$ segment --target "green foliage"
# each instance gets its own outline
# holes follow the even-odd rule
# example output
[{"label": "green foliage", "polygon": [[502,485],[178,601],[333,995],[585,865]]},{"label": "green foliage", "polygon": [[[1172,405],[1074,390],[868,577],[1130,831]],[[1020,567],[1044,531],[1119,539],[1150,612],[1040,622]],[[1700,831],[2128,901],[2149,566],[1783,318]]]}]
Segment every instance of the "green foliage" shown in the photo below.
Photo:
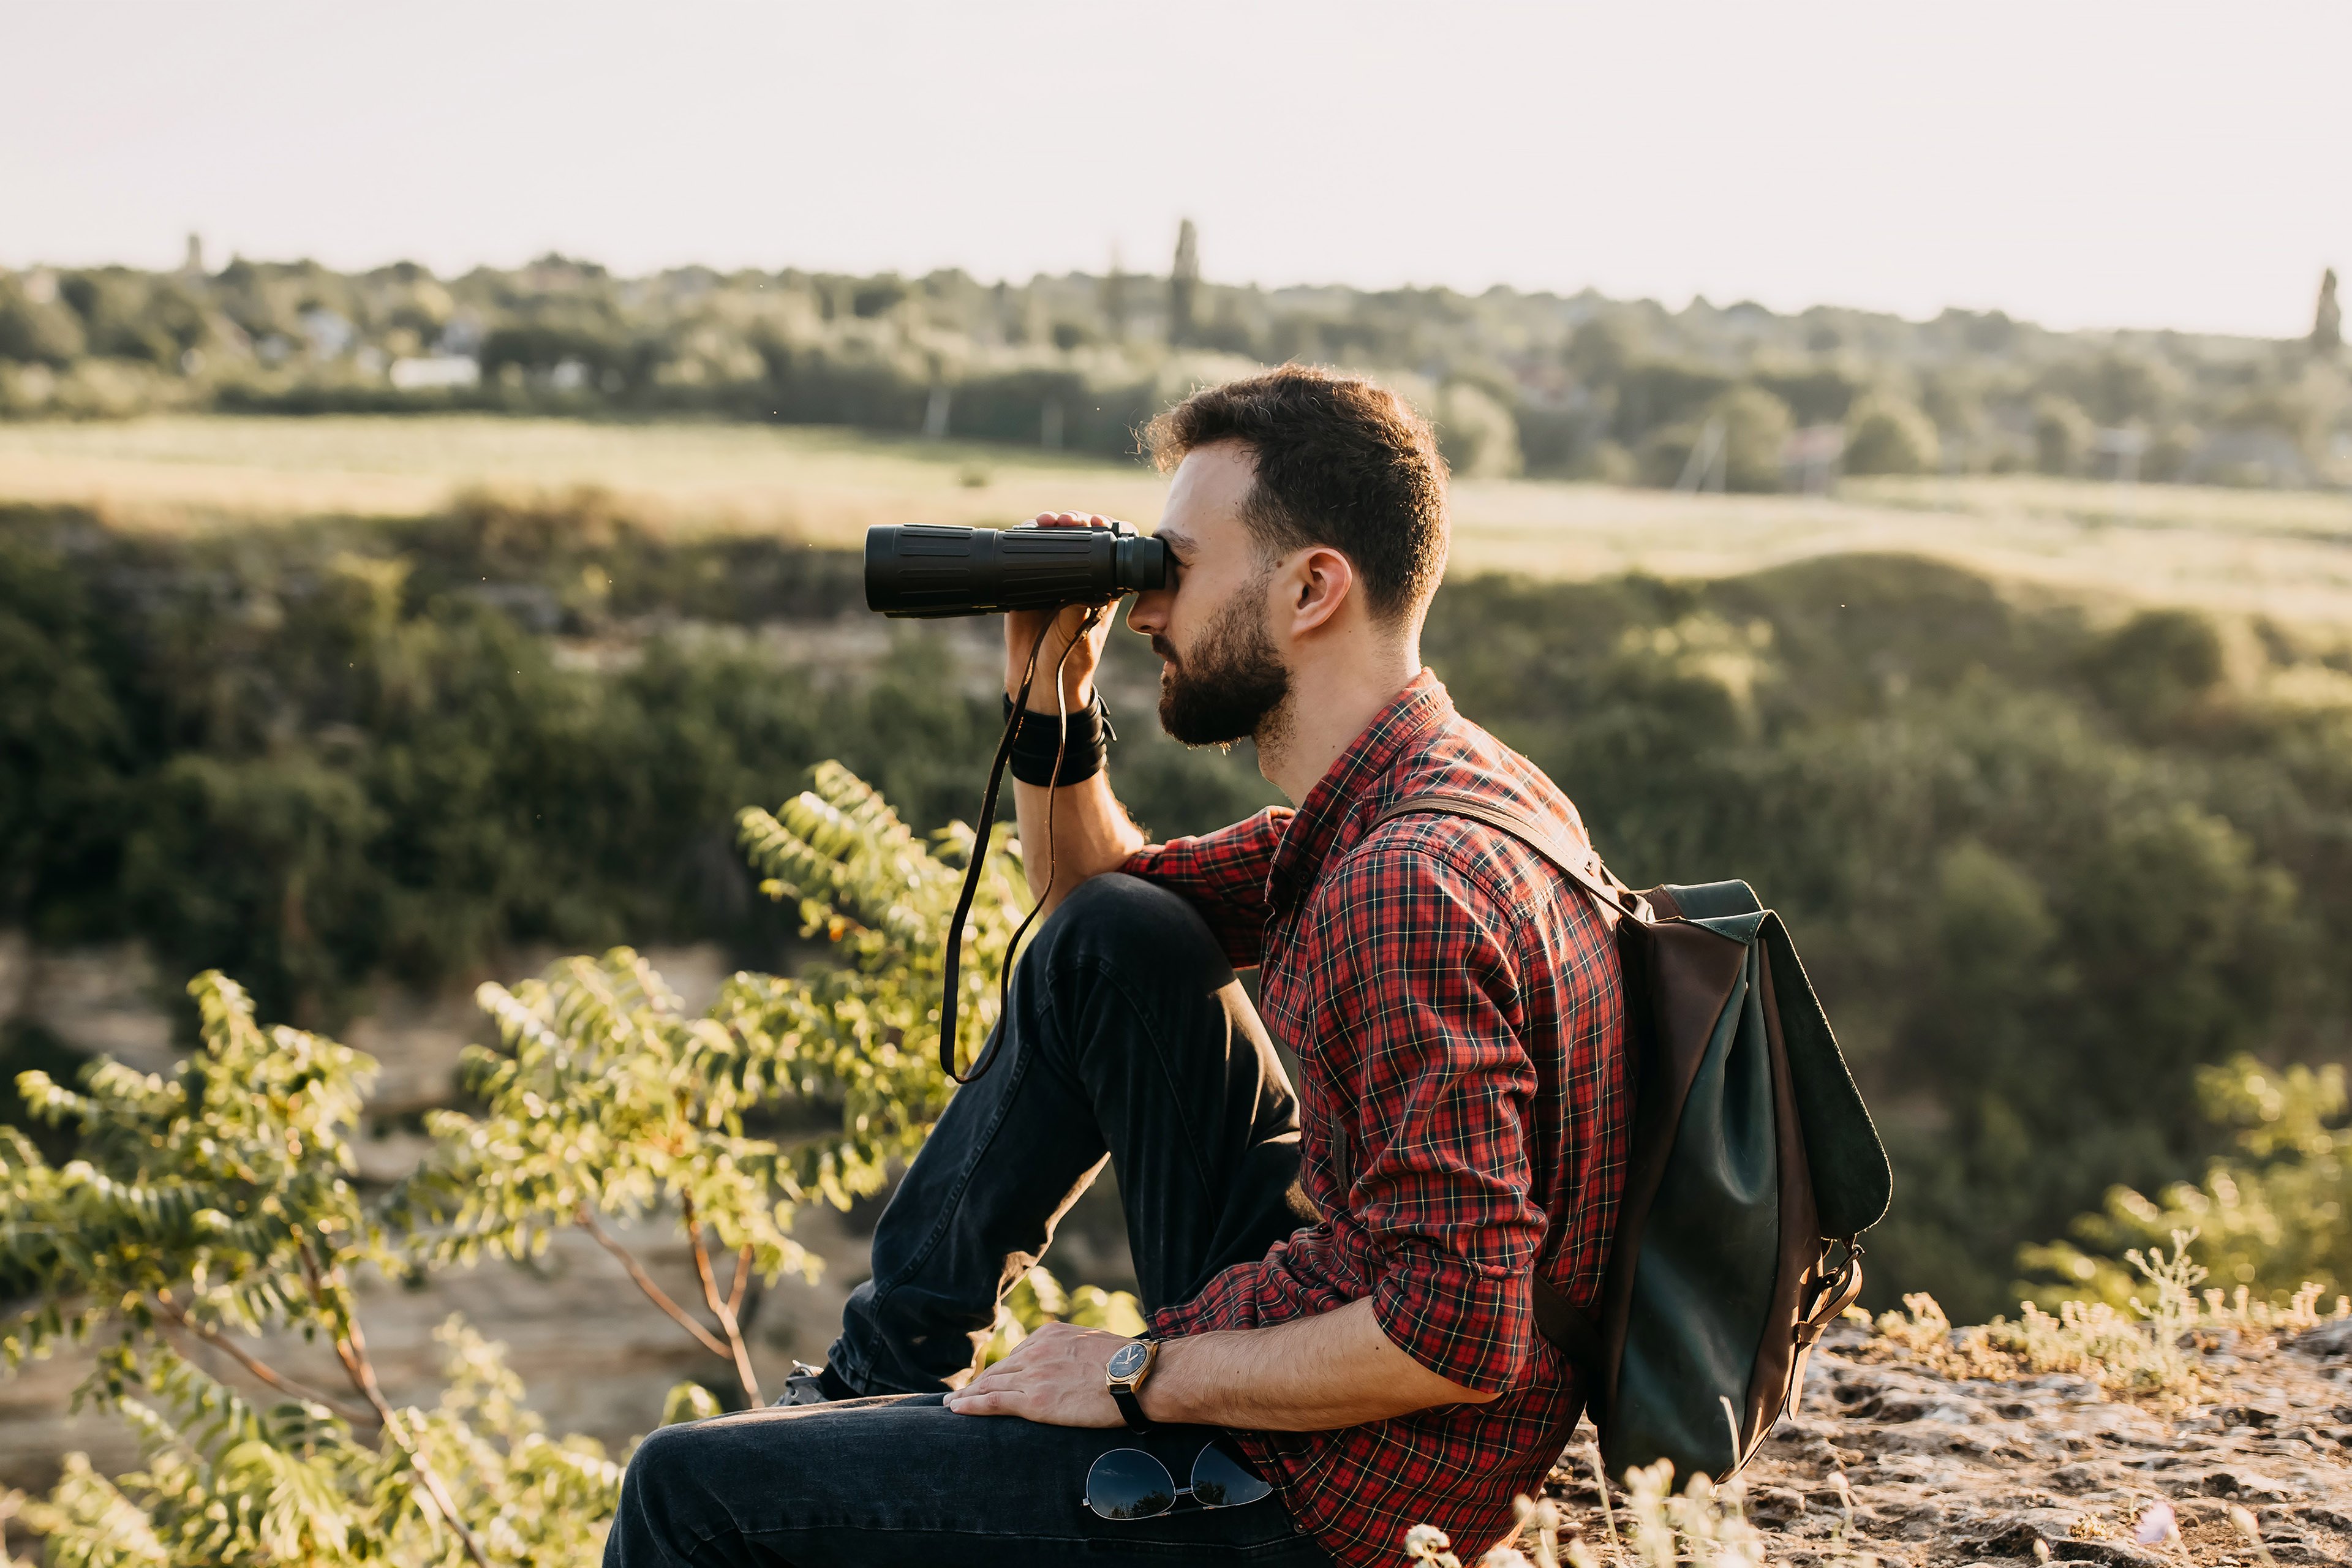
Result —
[{"label": "green foliage", "polygon": [[[483,1113],[429,1112],[436,1152],[399,1194],[391,1212],[418,1234],[424,1260],[471,1264],[486,1252],[520,1261],[542,1250],[552,1229],[578,1224],[618,1253],[601,1219],[635,1221],[675,1207],[688,1234],[717,1335],[696,1328],[632,1266],[641,1287],[714,1352],[730,1359],[747,1400],[761,1400],[739,1321],[749,1280],[817,1268],[788,1234],[797,1206],[816,1200],[844,1207],[882,1187],[889,1162],[912,1157],[946,1100],[948,1082],[935,1062],[944,930],[976,838],[956,823],[925,845],[864,782],[835,763],[817,768],[813,786],[772,813],[752,807],[741,813],[741,837],[772,897],[796,900],[808,933],[829,941],[836,962],[796,977],[736,973],[704,1016],[691,1019],[649,964],[625,948],[595,960],[572,958],[514,989],[485,984],[478,1000],[499,1025],[503,1049],[468,1048],[466,1081]],[[1026,889],[1005,828],[998,829],[971,917],[961,1014],[972,1051],[996,1016],[995,984]],[[736,1262],[723,1297],[706,1247],[706,1231]],[[790,1139],[756,1135],[751,1121],[803,1130]]]},{"label": "green foliage", "polygon": [[993,1365],[1040,1327],[1049,1321],[1064,1321],[1132,1337],[1146,1333],[1148,1325],[1134,1297],[1124,1291],[1113,1292],[1090,1284],[1067,1290],[1050,1271],[1041,1265],[1032,1267],[1014,1285],[1000,1306],[997,1331],[982,1352],[981,1365]]},{"label": "green foliage", "polygon": [[[1787,917],[1896,1152],[1898,1207],[1874,1240],[1874,1289],[1926,1288],[1970,1318],[2008,1307],[2019,1243],[2057,1235],[2118,1182],[2150,1194],[2220,1149],[2197,1103],[2195,1072],[2241,1052],[2316,1060],[2352,1026],[2352,976],[2325,958],[2352,938],[2352,664],[2340,645],[2264,623],[2156,609],[2115,621],[1919,560],[1848,556],[1715,583],[1538,584],[1458,576],[1435,601],[1423,650],[1465,708],[1563,783],[1618,870],[1635,880],[1745,876]],[[714,941],[748,970],[791,973],[802,960],[805,892],[835,900],[845,942],[889,937],[857,889],[759,866],[798,889],[785,908],[762,897],[731,849],[740,802],[774,799],[823,756],[835,756],[893,803],[909,843],[874,856],[929,879],[912,907],[937,909],[963,851],[924,835],[969,812],[999,721],[992,649],[947,632],[906,628],[880,653],[824,664],[779,657],[769,626],[821,647],[857,594],[855,558],[738,536],[661,537],[587,498],[562,507],[467,506],[410,523],[226,532],[184,543],[113,533],[75,516],[0,518],[0,650],[14,615],[32,696],[0,717],[1,810],[37,826],[1,847],[16,900],[0,917],[58,941],[139,935],[168,970],[218,964],[249,973],[265,1015],[331,1026],[382,977],[432,984],[530,942],[601,952],[621,942]],[[1212,829],[1274,799],[1248,756],[1184,751],[1149,717],[1154,660],[1125,632],[1114,637],[1105,683],[1119,725],[1116,787],[1158,836]],[[871,1104],[923,1103],[927,982],[909,984],[901,1012],[837,1047],[845,1074],[881,1071]],[[974,962],[963,1014],[978,1030],[991,1004]]]},{"label": "green foliage", "polygon": [[2102,1209],[2075,1220],[2071,1239],[2022,1248],[2021,1266],[2054,1282],[2021,1287],[2041,1298],[2068,1290],[2113,1300],[2127,1295],[2131,1280],[2121,1265],[2135,1249],[2168,1234],[2195,1232],[2216,1277],[2246,1299],[2279,1303],[2307,1285],[2330,1297],[2352,1289],[2352,1132],[2347,1119],[2346,1075],[2341,1066],[2273,1068],[2243,1054],[2198,1072],[2200,1098],[2212,1121],[2236,1129],[2231,1155],[2212,1161],[2200,1182],[2173,1182],[2152,1198],[2126,1185],[2111,1190]]},{"label": "green foliage", "polygon": [[[360,1317],[359,1277],[535,1257],[560,1226],[587,1227],[658,1308],[735,1370],[749,1405],[762,1403],[740,1325],[751,1280],[815,1267],[788,1234],[800,1204],[846,1204],[880,1187],[887,1162],[912,1155],[945,1101],[947,1082],[934,1061],[942,933],[964,863],[984,847],[961,824],[920,839],[860,779],[832,763],[779,811],[745,810],[740,831],[773,896],[791,899],[840,961],[794,978],[738,973],[698,1019],[635,952],[564,960],[530,983],[480,988],[502,1046],[467,1052],[467,1082],[479,1110],[432,1114],[433,1153],[411,1178],[374,1203],[360,1193],[350,1140],[373,1063],[319,1035],[257,1026],[249,998],[218,973],[191,984],[203,1023],[201,1049],[166,1079],[100,1062],[77,1093],[29,1070],[18,1089],[34,1113],[73,1131],[75,1158],[56,1164],[16,1128],[0,1128],[0,1268],[34,1298],[0,1332],[10,1368],[70,1341],[99,1345],[85,1392],[139,1435],[144,1468],[110,1479],[73,1455],[51,1496],[23,1510],[53,1562],[98,1568],[208,1568],[220,1563],[583,1566],[597,1561],[622,1473],[593,1441],[549,1438],[496,1348],[451,1319],[443,1387],[432,1408],[394,1408],[378,1384]],[[993,988],[1026,887],[1004,830],[997,832],[974,911],[966,1010],[975,1047],[995,1016]],[[1087,1286],[1069,1292],[1040,1268],[1011,1291],[997,1353],[1050,1318],[1139,1333],[1134,1299]],[[602,1220],[645,1221],[673,1211],[686,1231],[713,1330],[663,1293]],[[331,1342],[357,1401],[309,1389],[268,1363],[268,1334],[289,1331]],[[220,1352],[283,1401],[261,1407],[182,1357],[190,1338]],[[669,1391],[661,1425],[719,1413],[710,1391],[689,1382]],[[722,1294],[707,1244],[736,1256]]]},{"label": "green foliage", "polygon": [[1757,492],[1779,490],[1782,479],[1782,454],[1795,425],[1788,404],[1759,385],[1741,384],[1729,386],[1707,401],[1691,419],[1653,430],[1641,451],[1643,476],[1653,483],[1668,485],[1685,481],[1697,488]]},{"label": "green foliage", "polygon": [[[927,848],[874,791],[836,763],[816,769],[814,786],[773,814],[750,807],[739,817],[742,841],[754,865],[769,874],[761,889],[772,898],[797,900],[807,933],[824,932],[847,963],[820,977],[807,1014],[787,1007],[770,1023],[808,1049],[860,1100],[854,1117],[877,1138],[866,1154],[874,1162],[910,1151],[903,1108],[937,1108],[947,1088],[936,1067],[946,927],[978,840],[964,823],[950,824]],[[1011,827],[999,826],[986,848],[988,861],[972,907],[960,979],[958,1058],[971,1060],[996,1016],[995,984],[1028,895],[1018,860],[1009,851]]]},{"label": "green foliage", "polygon": [[1440,390],[1433,414],[1443,454],[1455,477],[1469,479],[1511,478],[1520,473],[1523,465],[1517,428],[1508,407],[1487,391],[1467,382],[1455,382]]},{"label": "green foliage", "polygon": [[[1914,419],[1864,418],[1868,390],[1926,411],[1968,470],[2081,472],[2097,425],[2166,432],[2141,477],[2303,485],[2341,482],[2352,391],[2325,304],[2308,342],[2284,344],[2175,332],[2051,332],[2001,315],[1952,310],[1927,322],[1824,307],[1785,317],[1745,302],[1726,308],[1487,290],[1234,288],[1185,272],[1168,280],[1068,275],[986,285],[952,269],[918,278],[682,268],[624,279],[593,264],[551,255],[512,271],[481,268],[445,281],[409,263],[347,275],[310,263],[236,262],[208,277],[108,268],[0,273],[0,417],[110,417],[180,406],[296,413],[471,409],[611,417],[688,416],[851,426],[912,436],[929,427],[935,392],[953,437],[1128,455],[1137,427],[1192,385],[1259,364],[1304,360],[1370,371],[1410,389],[1439,424],[1456,471],[1621,478],[1625,453],[1643,452],[1654,476],[1686,454],[1710,405],[1738,386],[1778,399],[1800,425],[1852,424],[1864,472],[1899,472],[1932,443]],[[2252,431],[2278,438],[2282,449],[2233,457],[2222,435]],[[1732,489],[1773,489],[1770,462],[1744,465]],[[474,374],[451,385],[430,374],[455,363]],[[431,360],[422,382],[401,363]]]},{"label": "green foliage", "polygon": [[[222,975],[205,974],[189,986],[204,1024],[202,1048],[166,1079],[99,1062],[75,1092],[34,1071],[21,1075],[18,1090],[37,1114],[76,1131],[78,1157],[56,1166],[15,1129],[0,1129],[0,1261],[38,1290],[0,1334],[9,1367],[72,1342],[99,1342],[96,1368],[82,1392],[128,1420],[142,1440],[147,1469],[111,1482],[72,1462],[56,1493],[26,1515],[51,1541],[51,1561],[97,1565],[247,1563],[590,1563],[620,1476],[592,1442],[546,1439],[494,1351],[453,1323],[442,1334],[451,1356],[446,1388],[434,1410],[394,1409],[379,1388],[358,1314],[358,1276],[402,1268],[383,1224],[360,1194],[350,1139],[373,1062],[336,1042],[286,1027],[260,1028],[246,994]],[[273,1371],[247,1347],[272,1330],[331,1342],[358,1400],[335,1400]],[[181,1357],[177,1347],[192,1338],[220,1350],[289,1403],[258,1408]]]},{"label": "green foliage", "polygon": [[349,1277],[360,1266],[391,1264],[379,1226],[362,1206],[348,1134],[374,1063],[359,1052],[299,1030],[259,1028],[245,994],[226,977],[207,973],[190,985],[203,1021],[204,1047],[166,1079],[105,1062],[92,1067],[78,1092],[34,1070],[19,1078],[19,1092],[35,1116],[74,1130],[79,1158],[55,1168],[15,1129],[3,1129],[7,1203],[0,1249],[11,1270],[40,1279],[55,1302],[79,1302],[71,1311],[53,1305],[16,1324],[0,1341],[8,1365],[51,1352],[61,1336],[82,1340],[114,1311],[142,1327],[157,1321],[250,1333],[279,1321],[339,1336],[353,1312]]},{"label": "green foliage", "polygon": [[[0,513],[0,673],[23,698],[0,713],[0,920],[63,942],[139,935],[173,969],[219,968],[245,975],[265,1012],[309,1026],[339,1026],[383,977],[431,985],[524,942],[596,952],[623,941],[719,940],[741,962],[771,968],[796,928],[759,898],[731,847],[733,812],[835,755],[929,828],[972,809],[972,763],[991,746],[1001,720],[946,637],[910,627],[846,680],[779,657],[754,629],[779,620],[824,623],[857,600],[855,561],[740,537],[670,541],[614,518],[593,498],[546,509],[467,503],[449,515],[388,526],[313,526],[181,542],[104,531],[76,514]],[[1183,752],[1140,716],[1127,724],[1135,808],[1167,831],[1198,830],[1253,809],[1267,797],[1246,763]],[[1129,638],[1121,676],[1132,689],[1148,653]],[[581,646],[604,650],[598,663],[566,658]]]},{"label": "green foliage", "polygon": [[0,688],[13,695],[0,709],[0,914],[19,917],[37,890],[110,872],[114,838],[121,833],[119,776],[130,747],[125,724],[104,662],[103,634],[94,621],[84,576],[69,569],[61,552],[0,533]]},{"label": "green foliage", "polygon": [[[140,1436],[144,1468],[109,1480],[79,1454],[66,1457],[63,1478],[48,1498],[24,1507],[24,1521],[43,1537],[47,1562],[79,1568],[187,1568],[222,1564],[455,1564],[467,1561],[464,1547],[434,1507],[416,1507],[398,1452],[357,1441],[349,1424],[313,1404],[256,1408],[163,1346],[135,1359],[127,1392],[110,1405]],[[418,1447],[450,1480],[449,1494],[459,1517],[477,1522],[488,1561],[528,1566],[595,1563],[622,1471],[589,1439],[550,1440],[496,1350],[453,1321],[437,1334],[446,1352],[446,1387],[434,1410],[405,1412]]]},{"label": "green foliage", "polygon": [[1781,487],[1783,450],[1795,425],[1788,404],[1758,385],[1733,387],[1707,407],[1706,418],[1719,422],[1724,431],[1724,470],[1727,488],[1741,491],[1772,491]]},{"label": "green foliage", "polygon": [[1916,405],[1891,394],[1874,393],[1856,401],[1847,418],[1843,469],[1854,475],[1918,474],[1936,471],[1940,462],[1940,439],[1936,426]]},{"label": "green foliage", "polygon": [[2048,393],[2035,399],[2032,409],[2035,464],[2042,473],[2056,475],[2080,475],[2086,470],[2095,427],[2079,404],[2061,394]]}]

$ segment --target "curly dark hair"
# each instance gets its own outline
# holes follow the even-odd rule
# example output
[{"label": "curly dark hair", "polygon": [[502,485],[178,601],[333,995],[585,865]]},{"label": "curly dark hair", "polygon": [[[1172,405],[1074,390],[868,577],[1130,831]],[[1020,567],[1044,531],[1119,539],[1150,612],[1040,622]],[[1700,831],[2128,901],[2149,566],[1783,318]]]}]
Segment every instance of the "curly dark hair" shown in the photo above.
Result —
[{"label": "curly dark hair", "polygon": [[1361,579],[1369,608],[1377,619],[1391,622],[1424,605],[1443,575],[1447,553],[1446,468],[1430,424],[1394,393],[1371,382],[1316,367],[1287,365],[1198,391],[1161,414],[1143,432],[1143,447],[1161,471],[1171,469],[1189,451],[1231,440],[1246,447],[1255,458],[1255,482],[1244,517],[1263,547],[1276,554],[1310,545],[1326,545],[1348,556]]}]

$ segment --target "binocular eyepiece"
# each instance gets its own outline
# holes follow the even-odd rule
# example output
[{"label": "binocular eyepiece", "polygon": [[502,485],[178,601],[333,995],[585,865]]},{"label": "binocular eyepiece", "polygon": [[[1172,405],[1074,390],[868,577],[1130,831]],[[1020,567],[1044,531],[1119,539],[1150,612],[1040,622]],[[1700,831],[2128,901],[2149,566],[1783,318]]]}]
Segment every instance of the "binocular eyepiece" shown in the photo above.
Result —
[{"label": "binocular eyepiece", "polygon": [[1166,583],[1167,548],[1160,540],[1137,535],[1131,524],[1122,522],[1108,527],[1022,527],[1002,530],[932,525],[884,525],[868,528],[865,547],[865,586],[869,609],[898,618],[941,618],[1110,601],[1129,592],[1160,589]]}]

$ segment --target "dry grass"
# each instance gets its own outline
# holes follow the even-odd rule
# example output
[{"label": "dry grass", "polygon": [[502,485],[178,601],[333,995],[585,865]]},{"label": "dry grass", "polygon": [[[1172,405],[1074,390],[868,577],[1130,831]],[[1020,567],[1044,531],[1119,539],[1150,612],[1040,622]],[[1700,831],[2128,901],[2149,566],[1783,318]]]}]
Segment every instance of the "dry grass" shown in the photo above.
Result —
[{"label": "dry grass", "polygon": [[[168,416],[118,423],[0,425],[0,500],[93,504],[125,524],[173,529],[316,515],[397,516],[426,512],[464,489],[540,495],[588,486],[610,491],[627,512],[659,525],[783,532],[818,543],[850,544],[875,522],[1010,523],[1046,509],[1085,508],[1150,522],[1160,512],[1162,483],[1139,464],[1034,450],[877,437],[837,429],[712,424],[614,425],[484,416],[265,418]],[[2127,597],[2261,611],[2304,622],[2352,624],[2352,497],[2008,479],[1852,481],[1839,498],[1692,496],[1549,482],[1461,481],[1454,492],[1458,565],[1577,578],[1638,570],[1675,576],[1715,576],[1834,552],[1888,551],[1932,553],[2006,577]]]},{"label": "dry grass", "polygon": [[[2175,1231],[2171,1253],[2157,1247],[2126,1254],[2148,1287],[2149,1301],[2134,1296],[2126,1312],[2106,1302],[2065,1301],[2054,1315],[2025,1301],[2021,1319],[1956,1330],[1933,1297],[1920,1292],[1904,1297],[1906,1310],[1862,1320],[1874,1331],[1871,1349],[1955,1378],[2011,1380],[2060,1372],[2087,1377],[2110,1394],[2169,1406],[2193,1402],[2207,1390],[2208,1377],[2198,1351],[2224,1335],[2269,1340],[2318,1326],[2321,1289],[2307,1283],[2284,1307],[2256,1300],[2242,1288],[2231,1299],[2218,1289],[2199,1290],[2208,1273],[2188,1255],[2196,1234]],[[2352,1316],[2352,1302],[2337,1299],[2336,1317]]]},{"label": "dry grass", "polygon": [[480,416],[262,418],[184,416],[109,423],[0,425],[0,500],[92,504],[129,524],[169,529],[321,515],[406,516],[432,510],[463,489],[539,496],[586,487],[610,491],[630,513],[657,524],[787,532],[823,543],[850,543],[874,522],[1007,522],[1084,500],[1091,508],[1156,516],[1160,483],[1138,465],[961,444],[888,440],[835,429],[724,424],[602,425],[581,421]]}]

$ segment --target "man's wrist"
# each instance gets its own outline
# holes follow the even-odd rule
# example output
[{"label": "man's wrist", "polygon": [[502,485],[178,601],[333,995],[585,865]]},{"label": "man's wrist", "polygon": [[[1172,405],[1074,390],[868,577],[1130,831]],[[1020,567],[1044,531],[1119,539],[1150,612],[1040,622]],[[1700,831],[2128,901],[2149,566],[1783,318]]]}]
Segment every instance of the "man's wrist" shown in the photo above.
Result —
[{"label": "man's wrist", "polygon": [[1183,1388],[1184,1377],[1177,1370],[1195,1347],[1181,1337],[1160,1341],[1150,1374],[1135,1395],[1146,1415],[1155,1425],[1193,1424]]},{"label": "man's wrist", "polygon": [[[1041,671],[1039,679],[1033,683],[1024,707],[1026,711],[1048,717],[1054,717],[1057,711],[1053,686],[1045,672]],[[1094,682],[1089,675],[1074,687],[1066,686],[1067,710],[1075,714],[1092,702],[1095,693]],[[1009,700],[1018,700],[1020,697],[1021,672],[1016,668],[1009,672],[1005,684],[1005,695]]]}]

